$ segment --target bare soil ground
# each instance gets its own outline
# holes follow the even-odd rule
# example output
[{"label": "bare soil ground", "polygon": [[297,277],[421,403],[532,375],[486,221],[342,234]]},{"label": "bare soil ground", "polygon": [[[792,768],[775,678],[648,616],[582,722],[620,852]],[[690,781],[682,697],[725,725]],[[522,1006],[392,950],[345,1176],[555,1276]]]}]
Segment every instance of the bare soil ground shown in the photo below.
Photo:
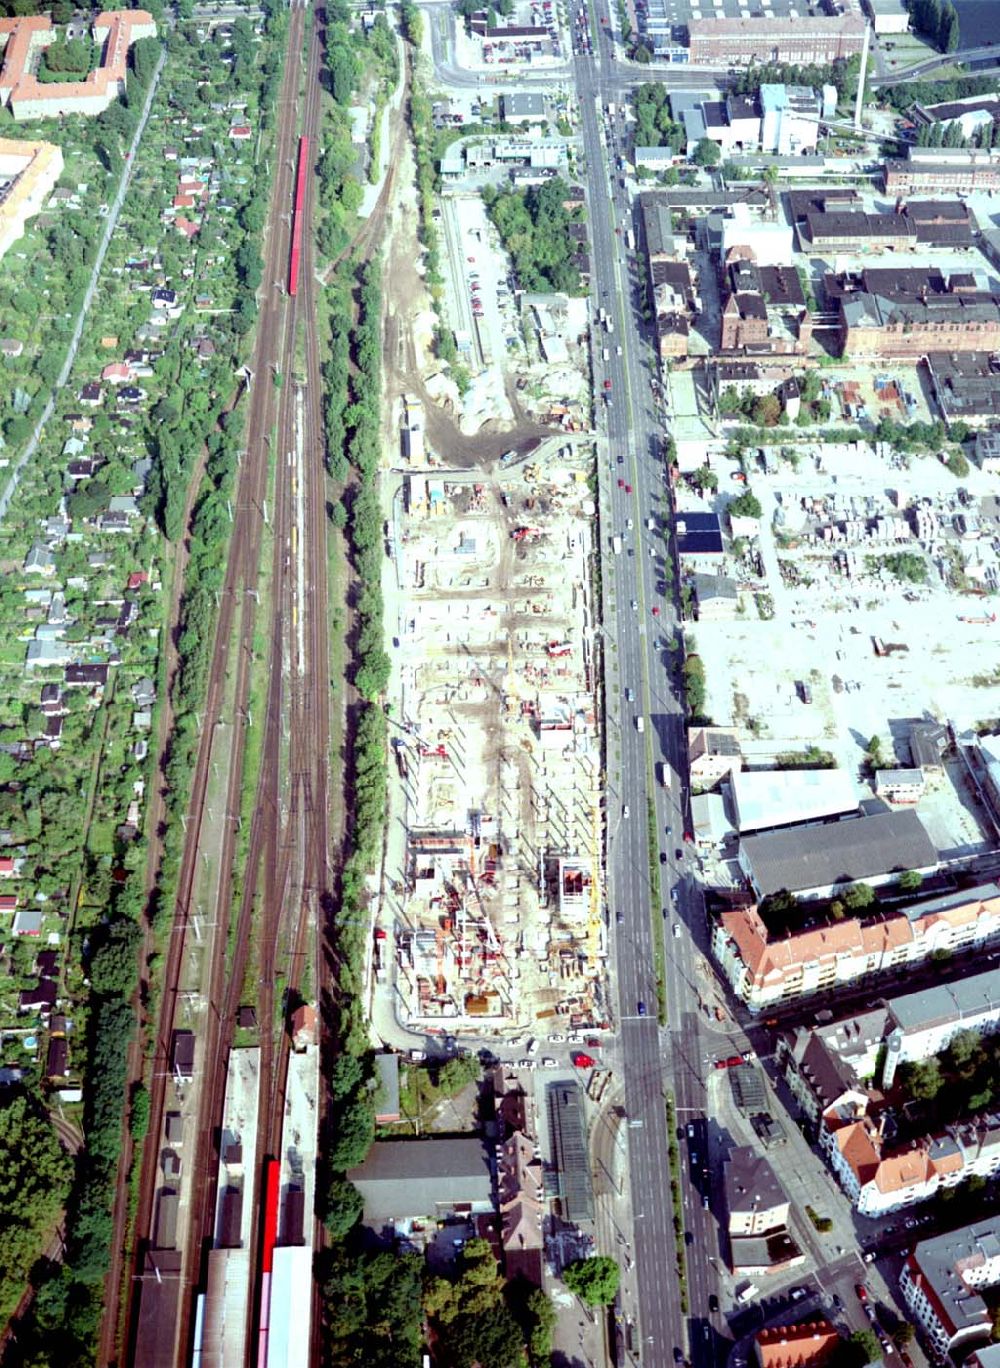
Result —
[{"label": "bare soil ground", "polygon": [[514,381],[508,376],[504,387],[516,420],[512,426],[490,420],[474,435],[462,434],[453,408],[442,404],[427,391],[426,376],[442,369],[429,350],[428,321],[432,316],[432,304],[423,271],[423,251],[417,235],[418,211],[411,144],[406,142],[397,166],[388,221],[388,238],[385,265],[386,308],[383,353],[385,360],[388,410],[395,413],[397,397],[406,392],[417,396],[424,402],[427,444],[445,466],[459,470],[495,461],[508,450],[527,451],[556,430],[526,419],[519,402]]}]

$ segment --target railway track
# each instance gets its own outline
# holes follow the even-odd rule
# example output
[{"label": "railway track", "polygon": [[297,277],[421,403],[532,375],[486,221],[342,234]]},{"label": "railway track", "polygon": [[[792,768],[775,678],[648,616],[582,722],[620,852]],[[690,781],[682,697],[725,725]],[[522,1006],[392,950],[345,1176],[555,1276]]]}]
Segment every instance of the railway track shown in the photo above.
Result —
[{"label": "railway track", "polygon": [[[235,727],[227,760],[229,780],[219,862],[220,878],[213,942],[225,949],[242,772],[258,581],[269,470],[268,434],[273,420],[274,394],[269,372],[282,338],[283,298],[269,289],[262,301],[254,359],[256,382],[251,389],[247,451],[240,472],[231,542],[206,690],[205,726],[194,773],[173,927],[164,968],[164,989],[155,1042],[149,1129],[144,1146],[133,1250],[128,1269],[129,1289],[123,1339],[128,1357],[134,1359],[143,1266],[150,1235],[170,1061],[196,877],[205,833],[208,787],[218,743],[218,726],[230,670],[233,635],[239,620],[235,690],[235,716],[245,723]],[[282,278],[289,237],[281,216],[291,191],[287,163],[295,148],[298,81],[306,11],[291,8],[285,72],[279,101],[276,164],[265,253],[265,281]],[[220,964],[213,963],[210,975],[210,1009],[205,1018],[205,1070],[199,1114],[199,1137],[206,1138],[202,1122],[222,1105],[217,1082],[217,1061],[228,1044],[228,1024],[218,1011],[224,1000],[224,952]],[[185,1361],[191,1326],[191,1289],[196,1279],[197,1241],[188,1241],[176,1327],[175,1359]],[[119,1289],[111,1287],[98,1361],[107,1365],[116,1361],[115,1326]],[[214,1160],[201,1154],[194,1165],[192,1217],[205,1208],[209,1176],[214,1177]],[[124,1231],[116,1230],[115,1243],[120,1246]],[[242,983],[234,971],[230,982]]]}]

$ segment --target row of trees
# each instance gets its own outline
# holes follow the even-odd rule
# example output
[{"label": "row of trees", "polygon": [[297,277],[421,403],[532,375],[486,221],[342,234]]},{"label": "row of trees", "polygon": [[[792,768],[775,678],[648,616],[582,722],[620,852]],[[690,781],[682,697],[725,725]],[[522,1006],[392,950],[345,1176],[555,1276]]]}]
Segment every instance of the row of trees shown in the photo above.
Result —
[{"label": "row of trees", "polygon": [[511,256],[519,283],[527,291],[559,291],[578,295],[582,290],[580,275],[572,260],[573,246],[569,230],[572,219],[565,206],[570,189],[561,178],[556,177],[538,186],[533,186],[523,191],[499,191],[488,185],[483,192],[484,203],[507,251]]},{"label": "row of trees", "polygon": [[821,64],[799,65],[775,62],[762,64],[752,64],[735,76],[731,87],[735,94],[746,95],[757,94],[762,84],[773,83],[809,86],[817,90],[825,84],[831,84],[836,88],[839,102],[849,102],[856,94],[860,71],[860,56],[854,56],[848,59],[837,59],[830,65]]},{"label": "row of trees", "polygon": [[953,52],[959,47],[959,21],[957,12],[951,0],[910,0],[908,7],[914,28],[945,53]]}]

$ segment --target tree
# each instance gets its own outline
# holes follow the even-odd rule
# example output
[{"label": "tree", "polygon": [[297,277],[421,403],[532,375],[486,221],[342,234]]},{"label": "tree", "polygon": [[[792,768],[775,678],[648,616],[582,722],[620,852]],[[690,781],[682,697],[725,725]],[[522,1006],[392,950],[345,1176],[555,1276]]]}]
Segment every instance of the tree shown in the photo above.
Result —
[{"label": "tree", "polygon": [[947,53],[953,52],[958,48],[960,37],[960,29],[959,18],[954,5],[949,2],[944,5],[938,35],[938,43],[942,52]]},{"label": "tree", "polygon": [[719,482],[717,474],[706,465],[698,468],[689,476],[689,481],[695,488],[705,491],[717,491]]},{"label": "tree", "polygon": [[869,907],[875,902],[875,891],[871,886],[860,881],[850,886],[843,895],[843,901],[846,908],[852,911],[859,911]]},{"label": "tree", "polygon": [[708,168],[717,166],[721,160],[721,152],[718,145],[707,137],[702,137],[696,146],[692,159],[697,166]]},{"label": "tree", "polygon": [[751,413],[754,422],[760,426],[773,426],[777,424],[782,414],[781,402],[775,394],[766,394],[758,397],[753,401]]},{"label": "tree", "polygon": [[763,510],[759,500],[748,485],[741,494],[730,500],[727,511],[731,517],[744,517],[756,519],[761,519]]},{"label": "tree", "polygon": [[357,1188],[347,1178],[335,1176],[331,1180],[321,1200],[321,1218],[332,1240],[341,1240],[357,1223],[363,1211],[363,1198]]},{"label": "tree", "polygon": [[958,451],[954,451],[949,456],[947,462],[947,467],[950,472],[958,478],[962,479],[967,477],[970,471],[970,465],[964,454]]},{"label": "tree", "polygon": [[908,892],[917,892],[921,888],[923,881],[923,876],[918,870],[906,870],[901,873],[898,880],[898,886],[901,891]]},{"label": "tree", "polygon": [[867,1364],[877,1362],[882,1356],[882,1350],[878,1337],[872,1329],[862,1329],[853,1332],[850,1338],[850,1343],[857,1351],[862,1363]]},{"label": "tree", "polygon": [[982,1041],[977,1031],[966,1029],[956,1033],[949,1042],[947,1050],[948,1063],[952,1070],[966,1079],[971,1079],[984,1057]]},{"label": "tree", "polygon": [[932,1102],[943,1085],[944,1081],[938,1061],[933,1059],[909,1063],[901,1071],[907,1090],[914,1100]]},{"label": "tree", "polygon": [[574,1293],[588,1306],[608,1305],[613,1301],[619,1286],[620,1273],[618,1265],[614,1259],[608,1256],[596,1256],[591,1258],[577,1260],[564,1270],[563,1280],[567,1288]]},{"label": "tree", "polygon": [[530,1359],[535,1368],[547,1368],[552,1353],[554,1332],[557,1321],[557,1312],[552,1301],[541,1288],[534,1288],[528,1296],[526,1307],[526,1313],[528,1324],[528,1347]]}]

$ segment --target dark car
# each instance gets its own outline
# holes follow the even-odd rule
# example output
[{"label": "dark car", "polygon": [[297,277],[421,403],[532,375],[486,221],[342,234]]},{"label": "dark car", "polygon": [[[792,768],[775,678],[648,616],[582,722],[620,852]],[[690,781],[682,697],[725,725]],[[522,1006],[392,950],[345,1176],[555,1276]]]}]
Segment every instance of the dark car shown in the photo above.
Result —
[{"label": "dark car", "polygon": [[684,851],[678,847],[675,851],[675,859],[679,860],[683,859]]},{"label": "dark car", "polygon": [[644,1001],[640,1000],[637,1004],[637,1012],[640,1017],[645,1017],[647,1013],[646,1005]]},{"label": "dark car", "polygon": [[674,1362],[681,1365],[684,1361],[684,1356],[683,1352],[679,1347],[675,1346],[673,1352]]},{"label": "dark car", "polygon": [[718,1297],[714,1294],[710,1294],[708,1302],[710,1312],[715,1313],[719,1312],[719,1306],[720,1306]]},{"label": "dark car", "polygon": [[[659,856],[659,862],[662,864],[666,864],[667,860],[666,852],[660,851]],[[666,910],[664,910],[664,915],[666,915]]]}]

